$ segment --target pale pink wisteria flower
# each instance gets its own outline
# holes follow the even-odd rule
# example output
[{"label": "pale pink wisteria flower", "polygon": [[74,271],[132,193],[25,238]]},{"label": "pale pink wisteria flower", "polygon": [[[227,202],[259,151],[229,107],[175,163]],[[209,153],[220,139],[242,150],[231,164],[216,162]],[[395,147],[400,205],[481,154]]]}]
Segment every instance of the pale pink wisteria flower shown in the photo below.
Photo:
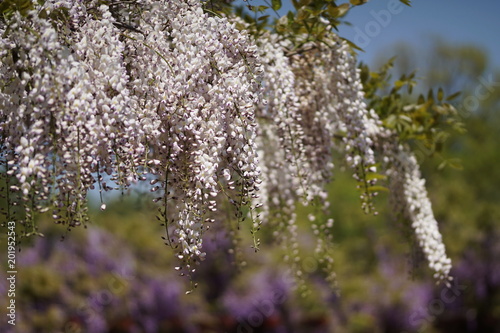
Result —
[{"label": "pale pink wisteria flower", "polygon": [[[166,228],[165,242],[174,248],[182,264],[178,269],[184,274],[192,274],[196,262],[204,259],[202,236],[213,223],[224,223],[231,229],[248,217],[256,249],[259,245],[257,232],[261,226],[273,228],[274,234],[290,252],[289,261],[298,268],[300,259],[296,207],[299,202],[305,205],[314,203],[323,214],[330,207],[326,187],[333,174],[333,151],[342,151],[361,189],[363,209],[370,212],[375,178],[377,161],[384,160],[396,206],[412,224],[419,243],[438,279],[446,279],[451,268],[416,161],[407,148],[394,144],[394,133],[383,127],[376,113],[367,107],[356,59],[346,42],[333,33],[327,33],[321,42],[306,40],[307,36],[296,36],[300,49],[284,36],[267,31],[256,38],[240,26],[245,26],[238,18],[213,15],[203,9],[203,2],[195,0],[144,0],[131,2],[69,1],[46,0],[43,4],[32,2],[32,9],[25,14],[16,11],[0,20],[0,156],[6,176],[8,205],[21,205],[24,216],[8,215],[37,230],[33,223],[35,213],[49,210],[55,221],[72,227],[88,221],[86,200],[88,192],[96,186],[102,191],[114,189],[125,190],[138,181],[147,181],[158,205],[158,217]],[[331,218],[322,224],[312,215],[308,221],[318,239],[316,252],[330,272],[333,260],[329,253]],[[101,210],[107,207],[101,198]]]}]

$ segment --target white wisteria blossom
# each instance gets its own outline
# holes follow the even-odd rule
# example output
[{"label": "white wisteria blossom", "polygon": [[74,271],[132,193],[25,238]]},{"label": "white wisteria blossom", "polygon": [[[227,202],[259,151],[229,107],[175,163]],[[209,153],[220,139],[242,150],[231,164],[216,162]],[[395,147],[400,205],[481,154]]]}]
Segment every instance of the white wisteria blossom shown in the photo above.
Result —
[{"label": "white wisteria blossom", "polygon": [[[175,248],[182,265],[177,268],[184,274],[194,272],[194,263],[204,259],[203,235],[213,223],[223,224],[230,214],[220,209],[232,210],[238,225],[249,216],[255,249],[260,245],[256,232],[262,227],[273,228],[274,234],[290,251],[290,261],[298,267],[299,253],[296,205],[315,203],[323,213],[330,207],[325,185],[331,180],[334,166],[333,151],[342,151],[358,182],[365,211],[372,211],[377,160],[385,158],[396,205],[412,223],[418,240],[437,278],[447,279],[451,267],[414,157],[404,149],[393,149],[393,132],[385,128],[375,112],[367,107],[359,70],[349,45],[326,27],[321,41],[308,40],[309,36],[298,34],[293,41],[278,33],[267,31],[252,34],[241,20],[231,16],[216,15],[197,0],[83,1],[64,1],[46,0],[5,14],[0,21],[0,160],[6,184],[7,207],[21,206],[20,210],[6,209],[7,219],[20,221],[36,233],[35,214],[49,210],[55,221],[71,227],[87,223],[87,193],[96,186],[101,191],[127,188],[140,181],[147,182],[159,210],[158,216],[166,230],[165,243]],[[318,240],[316,248],[328,270],[332,269],[333,258],[327,255],[333,219],[320,226],[313,215],[309,221]],[[101,195],[101,210],[107,209]]]},{"label": "white wisteria blossom", "polygon": [[416,239],[420,248],[423,252],[429,263],[430,268],[435,272],[434,277],[439,280],[448,281],[451,267],[451,260],[447,257],[441,234],[439,233],[438,224],[433,213],[431,204],[425,186],[425,179],[422,178],[416,158],[408,149],[401,145],[395,147],[394,145],[387,145],[393,149],[393,154],[391,154],[391,167],[388,171],[391,181],[390,185],[393,205],[397,211],[402,213],[403,217],[410,221],[411,226],[414,230]]}]

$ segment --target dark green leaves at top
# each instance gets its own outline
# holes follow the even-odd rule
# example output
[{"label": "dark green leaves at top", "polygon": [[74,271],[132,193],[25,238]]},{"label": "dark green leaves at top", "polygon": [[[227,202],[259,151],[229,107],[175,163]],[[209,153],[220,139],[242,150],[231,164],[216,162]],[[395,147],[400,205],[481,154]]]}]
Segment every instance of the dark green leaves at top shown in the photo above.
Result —
[{"label": "dark green leaves at top", "polygon": [[26,15],[28,10],[32,9],[33,8],[33,4],[31,0],[3,0],[5,1],[0,1],[0,8],[1,18],[7,17],[11,15],[16,11],[19,11],[22,15]]}]

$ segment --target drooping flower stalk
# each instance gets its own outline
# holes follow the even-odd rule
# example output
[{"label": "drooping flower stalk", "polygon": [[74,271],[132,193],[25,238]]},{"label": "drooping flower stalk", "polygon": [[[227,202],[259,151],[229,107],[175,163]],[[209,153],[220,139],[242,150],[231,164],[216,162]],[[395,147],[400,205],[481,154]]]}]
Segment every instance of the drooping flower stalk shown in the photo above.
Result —
[{"label": "drooping flower stalk", "polygon": [[410,152],[408,148],[402,145],[397,145],[385,144],[392,149],[388,174],[390,179],[391,199],[395,210],[400,213],[404,219],[408,220],[414,232],[415,238],[419,246],[429,263],[429,267],[435,272],[434,277],[439,281],[445,281],[447,284],[450,279],[449,275],[451,267],[451,260],[447,257],[443,240],[438,228],[438,224],[434,216],[431,205],[425,185],[425,179],[421,177],[420,169],[415,156]]},{"label": "drooping flower stalk", "polygon": [[[86,222],[86,195],[97,184],[100,189],[127,188],[140,180],[147,180],[159,206],[159,218],[166,228],[166,243],[175,248],[188,274],[194,269],[193,263],[204,258],[202,236],[212,222],[221,222],[228,214],[216,212],[229,203],[239,224],[249,214],[253,234],[262,224],[275,229],[275,234],[290,248],[293,263],[299,261],[295,203],[318,203],[322,212],[329,207],[325,185],[330,181],[333,170],[333,149],[341,148],[362,192],[363,209],[370,212],[376,173],[377,151],[385,155],[394,193],[401,197],[398,206],[412,222],[421,246],[438,278],[446,278],[450,267],[415,159],[405,149],[392,149],[392,133],[383,127],[375,112],[367,108],[356,62],[347,44],[332,33],[325,33],[322,41],[301,40],[304,36],[294,36],[301,45],[299,49],[283,36],[267,32],[255,39],[247,32],[236,28],[237,19],[216,16],[204,11],[201,2],[194,0],[171,0],[101,3],[93,0],[76,2],[47,0],[41,5],[34,1],[28,13],[13,12],[0,20],[0,98],[1,158],[14,182],[8,189],[10,202],[18,197],[26,216],[19,219],[32,226],[34,214],[51,208],[54,220],[72,227]],[[315,234],[321,233],[316,253],[326,253],[330,235],[311,218]],[[254,235],[254,248],[259,246],[259,239]]]}]

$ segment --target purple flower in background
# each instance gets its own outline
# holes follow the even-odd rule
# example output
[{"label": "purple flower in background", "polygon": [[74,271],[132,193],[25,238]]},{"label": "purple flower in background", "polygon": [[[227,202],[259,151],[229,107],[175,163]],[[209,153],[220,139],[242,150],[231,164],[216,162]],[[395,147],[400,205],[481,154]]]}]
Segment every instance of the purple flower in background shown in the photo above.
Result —
[{"label": "purple flower in background", "polygon": [[288,275],[278,271],[264,271],[258,273],[250,278],[245,292],[239,292],[233,289],[228,289],[222,299],[223,307],[227,314],[236,321],[236,331],[247,330],[254,328],[265,328],[267,332],[288,332],[285,330],[288,320],[285,306],[291,290],[292,281]]},{"label": "purple flower in background", "polygon": [[167,278],[156,278],[146,277],[141,281],[136,281],[133,286],[134,302],[130,304],[131,314],[143,332],[148,332],[155,333],[161,331],[164,327],[168,327],[173,332],[195,332],[193,324],[188,321],[192,313],[191,309],[185,305],[181,297],[184,295],[186,286],[180,282],[177,277],[171,276]]},{"label": "purple flower in background", "polygon": [[36,238],[33,246],[27,248],[22,251],[19,257],[19,262],[22,266],[33,265],[41,261],[42,261],[50,255],[51,250],[53,246],[53,242],[48,242],[42,238]]},{"label": "purple flower in background", "polygon": [[95,272],[102,269],[110,271],[119,271],[123,273],[128,273],[134,271],[135,260],[132,254],[126,245],[118,240],[111,234],[105,231],[97,229],[88,229],[87,245],[82,255],[85,261],[90,264],[90,268],[92,272]]}]

